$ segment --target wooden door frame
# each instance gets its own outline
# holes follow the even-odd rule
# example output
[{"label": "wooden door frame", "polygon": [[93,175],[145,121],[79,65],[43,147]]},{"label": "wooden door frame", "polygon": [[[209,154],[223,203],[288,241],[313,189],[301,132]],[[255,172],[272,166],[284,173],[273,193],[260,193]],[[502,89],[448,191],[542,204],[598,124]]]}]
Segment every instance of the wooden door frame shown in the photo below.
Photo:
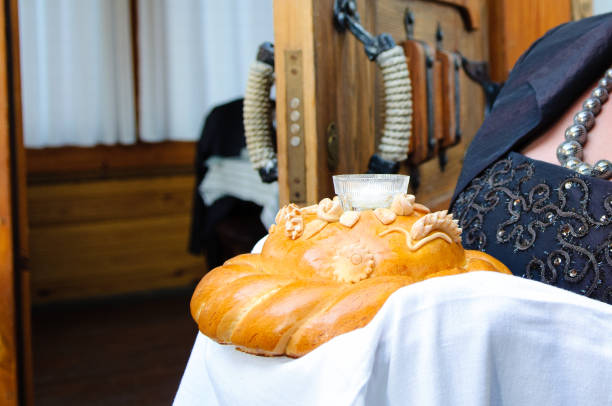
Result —
[{"label": "wooden door frame", "polygon": [[[332,25],[332,0],[274,0],[277,140],[280,203],[312,204],[333,195],[332,174],[365,172],[368,160],[375,148],[376,129],[381,128],[377,88],[379,82],[374,64],[367,60],[362,46],[351,34],[339,33]],[[552,13],[548,9],[555,0],[536,2],[529,0],[389,0],[397,10],[409,6],[414,10],[424,7],[454,9],[462,16],[466,35],[483,35],[482,52],[473,56],[465,54],[469,59],[489,61],[493,80],[504,81],[519,55],[547,30],[571,19],[571,9],[578,3],[588,10],[589,0],[565,0],[557,3]],[[442,174],[433,160],[422,165],[420,194],[416,197],[434,209],[448,208],[463,155],[461,150],[470,140],[475,132],[464,132],[463,146],[449,150],[449,163],[446,174]],[[391,21],[378,21],[383,2],[357,0],[357,6],[364,27],[372,32],[390,32],[382,27],[397,27],[402,24],[401,13]],[[330,128],[336,129],[336,155],[338,163],[334,169],[327,168],[328,145],[333,138]],[[441,177],[449,177],[455,178],[441,189],[435,180]],[[302,68],[296,76],[291,60],[297,54],[301,55],[297,64]],[[302,96],[295,110],[287,104],[297,94]],[[478,85],[463,79],[461,89]],[[481,91],[474,92],[476,103],[481,104]],[[300,118],[299,126],[292,122],[290,113]],[[468,124],[483,119],[473,116]],[[295,134],[291,129],[300,129]]]},{"label": "wooden door frame", "polygon": [[[307,205],[334,195],[331,175],[345,173],[366,173],[368,160],[375,150],[378,124],[377,103],[377,67],[366,58],[363,46],[352,34],[338,32],[333,25],[333,2],[329,0],[275,0],[274,7],[276,102],[279,198],[281,206],[291,202]],[[404,10],[407,6],[421,8],[425,5],[449,10],[463,19],[462,29],[485,36],[482,26],[487,26],[488,16],[481,0],[426,0],[412,1],[394,1],[396,8]],[[376,21],[380,3],[366,0],[357,0],[357,7],[365,29],[377,33],[381,21]],[[447,208],[452,191],[448,185],[444,195],[433,200],[434,187],[428,191],[421,186],[423,201],[435,209]],[[333,169],[328,167],[328,145],[332,137],[329,128],[337,129],[337,165]],[[422,176],[423,183],[439,174],[437,162],[432,161],[427,164],[429,176]],[[295,74],[291,60],[297,52],[300,56],[301,75]],[[295,110],[287,104],[297,94],[303,95]],[[293,132],[291,114],[295,114],[300,120],[297,133]],[[459,165],[460,151],[455,147],[453,165]],[[398,14],[395,20],[403,35],[402,15]],[[297,142],[288,142],[290,138],[298,137]],[[477,88],[480,103],[480,92]]]},{"label": "wooden door frame", "polygon": [[5,0],[0,8],[0,217],[0,338],[5,351],[0,351],[0,403],[8,405],[28,405],[33,403],[29,285],[27,215],[25,193],[26,193],[25,154],[23,143],[19,47],[19,38],[17,0]]}]

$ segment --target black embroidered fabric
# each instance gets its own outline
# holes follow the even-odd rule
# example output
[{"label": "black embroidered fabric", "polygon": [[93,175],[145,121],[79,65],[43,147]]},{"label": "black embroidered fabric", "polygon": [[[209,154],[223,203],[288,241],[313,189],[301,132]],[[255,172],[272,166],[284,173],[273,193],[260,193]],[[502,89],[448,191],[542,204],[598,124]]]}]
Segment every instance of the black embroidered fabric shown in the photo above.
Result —
[{"label": "black embroidered fabric", "polygon": [[543,282],[612,304],[612,182],[584,176],[558,166],[534,160],[514,152],[510,153],[488,167],[480,176],[475,178],[458,196],[451,209],[463,230],[463,244],[465,248],[485,251],[505,263],[515,275]]}]

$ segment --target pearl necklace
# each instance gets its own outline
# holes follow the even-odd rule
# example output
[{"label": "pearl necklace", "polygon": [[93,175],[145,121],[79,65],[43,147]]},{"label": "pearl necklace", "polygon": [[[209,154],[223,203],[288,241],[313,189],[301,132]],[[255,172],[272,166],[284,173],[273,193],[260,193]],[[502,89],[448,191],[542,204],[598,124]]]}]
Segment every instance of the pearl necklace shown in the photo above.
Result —
[{"label": "pearl necklace", "polygon": [[612,164],[609,160],[603,159],[598,161],[592,166],[582,161],[583,155],[583,146],[587,140],[587,133],[592,129],[595,124],[595,117],[600,113],[602,106],[608,99],[609,92],[612,92],[612,67],[606,71],[603,78],[598,82],[598,86],[584,102],[582,106],[584,108],[574,116],[573,124],[565,130],[565,141],[558,146],[557,151],[557,157],[562,166],[575,171],[581,174],[607,179],[612,177]]}]

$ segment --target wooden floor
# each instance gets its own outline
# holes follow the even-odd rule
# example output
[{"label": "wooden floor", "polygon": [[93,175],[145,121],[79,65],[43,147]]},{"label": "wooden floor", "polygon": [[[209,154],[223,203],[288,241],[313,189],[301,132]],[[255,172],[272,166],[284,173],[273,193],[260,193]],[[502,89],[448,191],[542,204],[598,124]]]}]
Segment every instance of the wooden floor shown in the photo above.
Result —
[{"label": "wooden floor", "polygon": [[189,315],[188,305],[191,291],[177,292],[115,299],[102,301],[39,306],[33,309],[33,337],[35,404],[45,406],[64,405],[168,405],[172,402],[196,334],[196,327]]}]

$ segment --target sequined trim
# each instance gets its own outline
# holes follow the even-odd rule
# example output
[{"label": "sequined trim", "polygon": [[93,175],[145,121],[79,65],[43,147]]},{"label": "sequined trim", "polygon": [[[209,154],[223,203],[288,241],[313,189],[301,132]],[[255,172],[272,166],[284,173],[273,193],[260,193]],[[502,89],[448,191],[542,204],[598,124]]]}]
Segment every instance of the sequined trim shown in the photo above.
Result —
[{"label": "sequined trim", "polygon": [[[517,259],[517,263],[526,263],[522,276],[565,288],[612,304],[612,194],[607,195],[602,202],[592,201],[591,187],[585,179],[574,174],[561,178],[559,183],[538,182],[535,176],[536,168],[532,161],[516,162],[510,157],[494,163],[483,175],[474,179],[458,197],[453,207],[453,211],[463,231],[463,243],[466,248],[494,251],[509,247],[504,253]],[[548,240],[536,245],[543,236]],[[498,255],[499,259],[504,260],[503,255]]]}]

